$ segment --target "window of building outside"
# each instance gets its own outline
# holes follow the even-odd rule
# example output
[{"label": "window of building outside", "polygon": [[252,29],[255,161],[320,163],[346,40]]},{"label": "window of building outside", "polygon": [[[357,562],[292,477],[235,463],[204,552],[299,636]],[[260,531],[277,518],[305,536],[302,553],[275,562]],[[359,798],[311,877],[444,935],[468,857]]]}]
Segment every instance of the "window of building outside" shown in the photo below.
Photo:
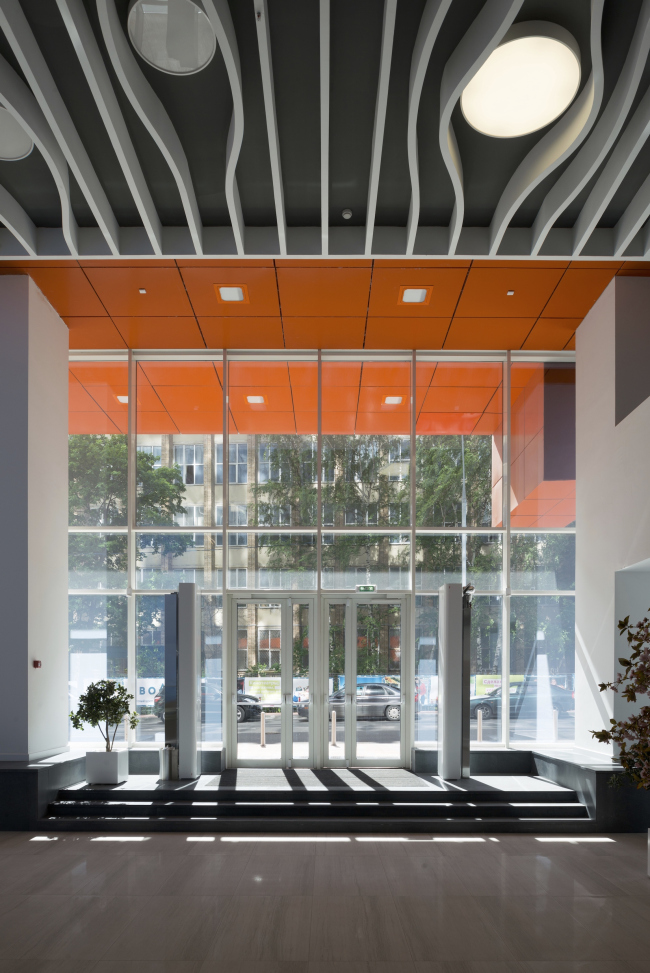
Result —
[{"label": "window of building outside", "polygon": [[[92,680],[114,677],[132,691],[140,721],[132,742],[143,745],[164,741],[164,593],[192,580],[202,587],[202,746],[222,746],[223,582],[233,591],[317,592],[319,572],[322,593],[351,592],[360,584],[407,595],[414,620],[414,746],[436,747],[438,718],[438,588],[447,581],[475,585],[471,635],[471,738],[474,747],[502,745],[525,748],[574,739],[575,437],[575,369],[572,361],[514,361],[505,376],[505,359],[476,362],[419,356],[416,362],[357,354],[357,360],[329,360],[324,352],[320,374],[321,411],[318,415],[318,365],[315,359],[229,362],[229,430],[223,435],[223,370],[222,361],[134,360],[137,397],[130,440],[128,424],[129,367],[126,361],[70,361],[69,526],[70,707]],[[273,629],[239,630],[236,662],[241,680],[275,665]],[[70,730],[73,745],[85,745],[94,734]],[[136,474],[134,495],[128,496],[129,449]],[[411,374],[415,375],[415,416],[411,410]],[[134,591],[134,611],[129,611],[127,590]]]}]

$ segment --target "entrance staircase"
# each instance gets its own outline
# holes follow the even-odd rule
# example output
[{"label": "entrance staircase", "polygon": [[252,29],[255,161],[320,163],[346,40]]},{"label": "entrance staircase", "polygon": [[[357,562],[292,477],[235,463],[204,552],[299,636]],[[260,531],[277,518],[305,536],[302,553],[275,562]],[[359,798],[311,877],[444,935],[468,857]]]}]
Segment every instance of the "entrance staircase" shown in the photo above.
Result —
[{"label": "entrance staircase", "polygon": [[584,832],[596,827],[575,791],[533,776],[483,776],[448,783],[434,776],[397,769],[301,770],[240,769],[223,771],[218,777],[203,776],[196,781],[159,781],[154,777],[132,777],[122,785],[88,785],[81,783],[61,789],[40,824],[47,830],[124,831],[365,833],[404,832]]}]

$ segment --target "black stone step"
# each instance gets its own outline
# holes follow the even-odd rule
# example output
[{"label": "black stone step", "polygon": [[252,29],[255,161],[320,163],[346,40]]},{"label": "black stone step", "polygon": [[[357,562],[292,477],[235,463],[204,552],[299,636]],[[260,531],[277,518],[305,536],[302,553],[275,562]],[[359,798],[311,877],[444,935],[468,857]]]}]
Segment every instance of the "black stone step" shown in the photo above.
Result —
[{"label": "black stone step", "polygon": [[[414,817],[439,818],[535,818],[542,819],[587,817],[586,809],[580,803],[554,805],[548,803],[502,802],[483,802],[474,805],[467,802],[418,804],[392,802],[372,803],[338,802],[329,806],[326,813],[329,819],[350,818],[376,818],[409,819]],[[188,802],[150,802],[56,801],[51,803],[48,810],[51,817],[146,818],[169,818],[188,817]],[[209,804],[205,802],[192,806],[189,818],[218,819],[238,817],[291,818],[305,820],[323,817],[324,808],[322,804],[274,802],[259,803],[223,802]]]},{"label": "black stone step", "polygon": [[578,801],[576,792],[570,789],[528,790],[504,790],[488,787],[483,790],[449,790],[433,788],[354,790],[350,788],[333,788],[326,790],[253,788],[245,789],[232,787],[200,789],[158,786],[154,788],[122,788],[118,785],[88,785],[78,788],[62,788],[56,797],[60,801],[122,801],[137,802],[168,801],[197,804],[227,801],[239,803],[264,803],[269,801],[287,803],[302,802],[331,804],[338,803],[425,803],[481,803],[485,802],[573,804]]}]

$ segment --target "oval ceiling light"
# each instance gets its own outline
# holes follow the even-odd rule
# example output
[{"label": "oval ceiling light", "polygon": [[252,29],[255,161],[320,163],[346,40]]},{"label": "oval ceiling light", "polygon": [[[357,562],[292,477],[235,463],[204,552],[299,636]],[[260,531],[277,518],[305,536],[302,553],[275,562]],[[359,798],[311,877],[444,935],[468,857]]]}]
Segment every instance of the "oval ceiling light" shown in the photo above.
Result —
[{"label": "oval ceiling light", "polygon": [[573,36],[559,25],[537,21],[517,23],[507,32],[501,44],[495,49],[465,88],[461,97],[461,110],[468,123],[479,132],[497,138],[513,138],[534,132],[546,126],[563,113],[573,100],[578,90],[581,74],[579,48]]},{"label": "oval ceiling light", "polygon": [[131,0],[128,16],[128,31],[130,40],[135,49],[148,64],[168,74],[181,75],[193,74],[205,68],[213,58],[216,48],[216,37],[208,18],[199,5],[192,0]]},{"label": "oval ceiling light", "polygon": [[4,108],[0,108],[0,161],[18,161],[27,157],[33,151],[34,143],[16,119]]}]

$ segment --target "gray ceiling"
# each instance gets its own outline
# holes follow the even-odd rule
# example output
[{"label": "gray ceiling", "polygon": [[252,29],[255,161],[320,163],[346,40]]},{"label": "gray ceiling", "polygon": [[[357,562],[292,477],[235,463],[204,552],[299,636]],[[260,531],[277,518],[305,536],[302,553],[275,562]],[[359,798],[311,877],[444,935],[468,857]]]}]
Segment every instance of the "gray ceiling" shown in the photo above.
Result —
[{"label": "gray ceiling", "polygon": [[[127,0],[0,0],[0,101],[34,138],[35,149],[24,161],[0,163],[0,257],[31,256],[425,256],[609,258],[647,255],[650,249],[650,0],[293,0],[202,0],[218,39],[217,53],[206,69],[188,77],[167,75],[147,65],[126,38]],[[572,107],[546,129],[516,139],[492,139],[469,127],[458,108],[461,90],[514,22],[548,20],[569,29],[580,45],[582,84]]]}]

